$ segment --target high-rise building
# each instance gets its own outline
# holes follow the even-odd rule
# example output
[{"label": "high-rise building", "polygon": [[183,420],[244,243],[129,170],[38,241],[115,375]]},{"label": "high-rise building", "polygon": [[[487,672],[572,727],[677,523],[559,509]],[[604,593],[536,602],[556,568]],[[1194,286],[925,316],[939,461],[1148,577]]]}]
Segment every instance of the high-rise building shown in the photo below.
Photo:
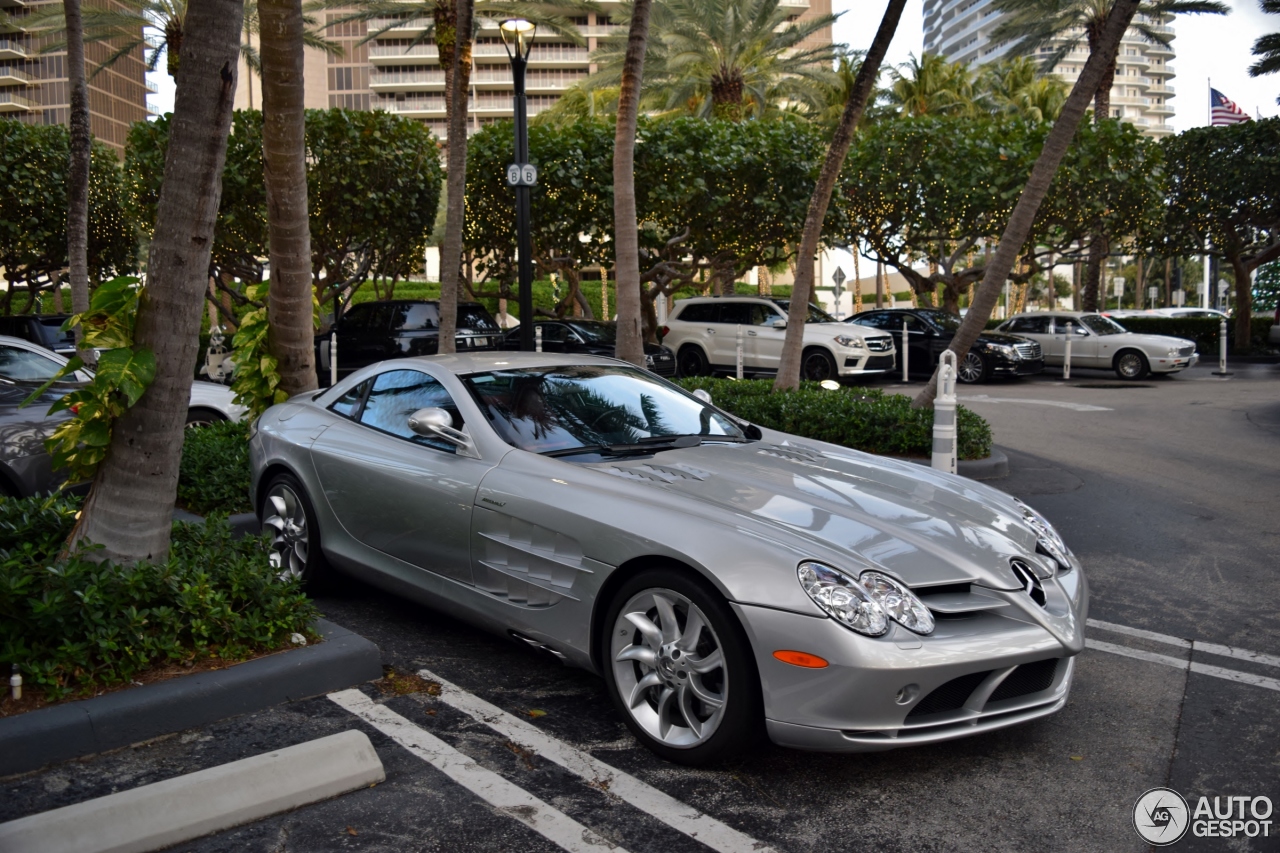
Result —
[{"label": "high-rise building", "polygon": [[[30,2],[23,0],[0,0],[0,14],[8,15],[14,23],[7,27],[0,25],[0,116],[34,124],[67,124],[69,110],[69,87],[67,78],[65,50],[42,52],[42,48],[55,40],[49,36],[29,32],[22,27],[22,20],[34,10],[60,1]],[[106,68],[94,73],[117,50],[106,42],[86,44],[86,68],[91,77],[88,83],[91,131],[96,138],[122,153],[130,124],[146,119],[150,113],[146,94],[157,90],[145,80],[145,63],[141,45]]]},{"label": "high-rise building", "polygon": [[[433,40],[425,34],[430,22],[421,20],[398,25],[365,44],[358,43],[369,33],[383,29],[391,20],[330,25],[324,35],[345,48],[342,56],[307,50],[304,71],[307,107],[315,108],[379,109],[424,121],[439,138],[447,136],[444,75]],[[589,58],[604,37],[626,33],[625,23],[615,23],[623,5],[615,0],[598,3],[601,11],[573,19],[588,43],[579,47],[552,32],[538,30],[526,77],[528,115],[532,116],[554,104],[567,89],[584,78],[594,69]],[[473,51],[474,62],[469,95],[470,129],[513,116],[513,86],[509,60],[496,22],[481,19]],[[781,7],[794,9],[794,19],[829,13],[832,0],[781,0]],[[261,88],[259,80],[250,78],[242,64],[237,107],[260,106]],[[829,26],[811,37],[815,44],[831,44],[831,32]],[[328,12],[327,22],[341,19],[341,12]]]},{"label": "high-rise building", "polygon": [[[1133,123],[1149,136],[1162,137],[1174,133],[1167,120],[1175,113],[1171,101],[1175,94],[1170,82],[1175,75],[1170,64],[1175,55],[1173,48],[1149,42],[1131,28],[1122,42],[1117,60],[1117,71],[1111,95],[1111,116]],[[924,0],[924,50],[974,67],[1012,55],[1012,43],[998,43],[990,40],[990,34],[1003,17],[995,8],[994,0]],[[1055,66],[1054,72],[1073,85],[1089,56],[1082,39],[1080,45]],[[1145,19],[1153,28],[1173,38],[1172,14],[1159,21]],[[1044,47],[1034,58],[1053,51],[1053,47]]]}]

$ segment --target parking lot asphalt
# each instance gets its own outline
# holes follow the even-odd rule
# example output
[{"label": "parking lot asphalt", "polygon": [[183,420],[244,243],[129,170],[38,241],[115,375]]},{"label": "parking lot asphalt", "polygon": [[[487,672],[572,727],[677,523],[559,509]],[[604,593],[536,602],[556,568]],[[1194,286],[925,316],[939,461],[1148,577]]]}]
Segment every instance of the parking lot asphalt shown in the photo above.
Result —
[{"label": "parking lot asphalt", "polygon": [[[992,484],[1028,501],[1052,521],[1084,562],[1092,587],[1090,646],[1079,658],[1070,702],[1058,715],[1035,723],[942,745],[874,754],[837,756],[791,751],[764,744],[724,768],[693,770],[665,763],[634,743],[595,676],[354,581],[318,601],[326,617],[377,642],[386,664],[405,674],[423,670],[441,689],[399,695],[386,684],[365,685],[356,696],[311,699],[0,782],[0,822],[353,728],[368,732],[387,770],[386,783],[181,846],[183,851],[536,851],[565,849],[847,851],[1148,850],[1132,827],[1134,803],[1150,787],[1171,786],[1195,806],[1199,796],[1266,796],[1280,804],[1280,577],[1275,556],[1280,542],[1280,366],[1253,366],[1223,381],[1202,366],[1173,377],[1121,384],[1110,374],[1077,371],[1069,383],[1054,375],[961,388],[961,402],[988,419],[1010,458],[1010,477]],[[579,835],[570,839],[516,809],[498,807],[446,774],[416,742],[414,732],[424,732],[562,815]],[[1265,838],[1183,838],[1174,850],[1280,850],[1275,831]],[[405,724],[378,727],[388,713]]]}]

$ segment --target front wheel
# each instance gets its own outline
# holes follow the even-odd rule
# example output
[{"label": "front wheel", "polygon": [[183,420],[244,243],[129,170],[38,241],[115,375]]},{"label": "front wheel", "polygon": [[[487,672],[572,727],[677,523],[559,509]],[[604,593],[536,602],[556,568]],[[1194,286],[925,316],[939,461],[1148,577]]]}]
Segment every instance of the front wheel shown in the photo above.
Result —
[{"label": "front wheel", "polygon": [[1145,377],[1149,371],[1149,363],[1144,354],[1135,350],[1124,350],[1115,357],[1114,369],[1120,379],[1129,380],[1139,380]]},{"label": "front wheel", "polygon": [[970,350],[961,360],[957,367],[957,377],[961,383],[972,384],[979,383],[985,380],[987,375],[987,366],[983,356]]},{"label": "front wheel", "polygon": [[613,701],[636,738],[661,757],[679,764],[702,766],[739,754],[759,736],[761,721],[759,679],[748,642],[728,606],[716,592],[682,572],[666,568],[646,570],[627,581],[614,598],[602,627],[610,632],[601,639],[606,682]]},{"label": "front wheel", "polygon": [[830,353],[825,350],[816,348],[805,351],[802,356],[801,373],[802,379],[820,382],[837,378],[838,369],[834,360]]},{"label": "front wheel", "polygon": [[272,534],[269,559],[281,580],[300,578],[306,588],[313,591],[327,581],[328,567],[320,548],[319,535],[314,512],[303,486],[292,474],[280,473],[269,484],[260,513],[262,528]]}]

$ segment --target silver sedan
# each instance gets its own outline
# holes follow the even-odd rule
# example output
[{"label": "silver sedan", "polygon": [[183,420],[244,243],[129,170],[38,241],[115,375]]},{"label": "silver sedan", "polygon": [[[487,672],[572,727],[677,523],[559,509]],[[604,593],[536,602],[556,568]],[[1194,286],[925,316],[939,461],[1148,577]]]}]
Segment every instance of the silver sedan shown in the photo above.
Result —
[{"label": "silver sedan", "polygon": [[523,353],[488,353],[405,359],[369,366],[324,392],[296,397],[267,411],[250,429],[256,507],[273,536],[273,560],[281,571],[315,581],[337,568],[598,673],[635,737],[669,760],[696,765],[731,756],[764,730],[778,744],[804,749],[857,752],[938,742],[1013,725],[1055,713],[1066,704],[1075,655],[1083,649],[1087,590],[1081,566],[1049,523],[1027,505],[967,479],[749,425],[654,375],[607,358]]}]

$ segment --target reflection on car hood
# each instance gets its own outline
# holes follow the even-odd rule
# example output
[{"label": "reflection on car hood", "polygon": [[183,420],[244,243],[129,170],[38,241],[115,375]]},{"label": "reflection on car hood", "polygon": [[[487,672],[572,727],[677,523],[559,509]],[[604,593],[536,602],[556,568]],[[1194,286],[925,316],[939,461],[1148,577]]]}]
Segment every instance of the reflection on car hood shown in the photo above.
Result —
[{"label": "reflection on car hood", "polygon": [[[838,552],[841,568],[881,567],[913,586],[971,582],[992,588],[1009,589],[1020,586],[1009,566],[1010,557],[1033,557],[1036,539],[1010,498],[979,484],[940,475],[922,466],[814,443],[795,443],[774,432],[763,441],[734,445],[711,445],[664,452],[641,460],[623,459],[584,466],[731,512],[739,525],[755,524],[773,528],[769,538],[787,540],[792,547],[804,553],[807,540],[822,550]],[[805,556],[822,558],[812,547]]]},{"label": "reflection on car hood", "polygon": [[1154,347],[1168,347],[1179,348],[1189,346],[1195,346],[1195,341],[1171,336],[1130,332],[1126,332],[1120,335],[1106,336],[1112,341],[1118,342],[1122,340],[1135,345]]},{"label": "reflection on car hood", "polygon": [[990,343],[1004,345],[1014,345],[1028,342],[1027,338],[1003,332],[989,331],[981,332],[976,340],[980,343]]}]

